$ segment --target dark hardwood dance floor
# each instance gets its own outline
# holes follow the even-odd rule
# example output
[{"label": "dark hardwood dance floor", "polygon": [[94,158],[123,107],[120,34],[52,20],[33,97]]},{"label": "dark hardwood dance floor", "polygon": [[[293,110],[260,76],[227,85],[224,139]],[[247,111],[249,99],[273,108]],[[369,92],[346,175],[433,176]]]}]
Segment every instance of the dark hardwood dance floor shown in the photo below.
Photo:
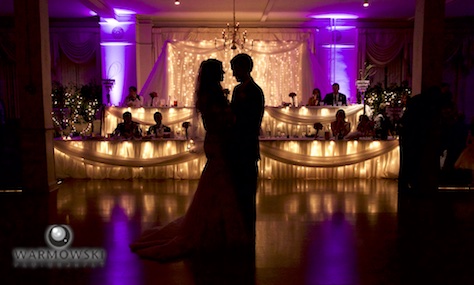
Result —
[{"label": "dark hardwood dance floor", "polygon": [[[140,259],[129,251],[128,245],[141,231],[159,223],[163,224],[184,214],[198,181],[165,181],[65,180],[58,191],[46,197],[27,195],[23,193],[0,193],[1,259],[0,284],[109,284],[113,285],[156,284],[172,285],[205,284],[311,285],[388,284],[474,284],[474,193],[467,191],[440,191],[432,195],[397,195],[397,181],[389,180],[302,181],[260,181],[258,199],[257,242],[255,258],[241,255],[223,254],[208,258],[194,259],[165,264]],[[44,237],[46,227],[52,224],[68,224],[74,232],[73,247],[100,247],[107,251],[105,266],[96,268],[19,268],[13,266],[12,248],[46,247]]]}]

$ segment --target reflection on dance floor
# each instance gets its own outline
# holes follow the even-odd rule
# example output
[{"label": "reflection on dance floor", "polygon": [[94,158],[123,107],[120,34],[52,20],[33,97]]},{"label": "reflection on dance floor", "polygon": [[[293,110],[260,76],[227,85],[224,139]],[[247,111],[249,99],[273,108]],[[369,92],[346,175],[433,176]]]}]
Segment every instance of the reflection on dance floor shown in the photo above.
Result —
[{"label": "reflection on dance floor", "polygon": [[[368,218],[368,224],[375,222],[379,214],[397,215],[397,182],[393,180],[365,180],[333,180],[310,181],[302,180],[261,180],[257,197],[257,266],[262,268],[280,266],[290,267],[297,266],[305,259],[308,243],[314,234],[313,226],[325,224],[326,230],[335,231],[342,225],[333,222],[333,218],[343,213],[344,223],[348,230],[357,223],[357,217],[361,214]],[[58,216],[74,223],[87,223],[90,218],[97,215],[104,224],[116,224],[114,212],[121,211],[121,223],[136,225],[123,230],[130,241],[143,230],[157,224],[164,224],[184,214],[198,184],[198,180],[74,180],[65,182],[58,193]],[[333,238],[326,234],[317,238],[326,238],[329,244]]]}]

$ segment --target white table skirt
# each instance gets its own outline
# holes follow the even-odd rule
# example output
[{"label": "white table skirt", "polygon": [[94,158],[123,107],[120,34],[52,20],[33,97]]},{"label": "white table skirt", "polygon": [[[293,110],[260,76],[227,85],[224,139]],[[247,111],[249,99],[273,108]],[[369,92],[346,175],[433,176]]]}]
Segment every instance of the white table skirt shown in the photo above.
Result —
[{"label": "white table skirt", "polygon": [[[363,105],[355,105],[338,107],[334,106],[302,107],[265,107],[264,116],[262,122],[262,131],[266,135],[270,132],[272,136],[282,135],[299,136],[304,136],[303,133],[315,133],[313,126],[317,122],[322,123],[325,128],[329,128],[331,122],[335,120],[335,114],[340,108],[345,111],[347,121],[351,123],[352,130],[356,129],[359,117],[363,112]],[[155,124],[153,114],[157,111],[161,112],[163,117],[163,123],[172,128],[176,137],[183,136],[182,123],[186,121],[191,123],[190,133],[195,136],[204,137],[204,129],[200,117],[193,107],[159,108],[150,107],[146,108],[114,107],[109,107],[105,109],[104,120],[102,127],[102,134],[105,135],[113,132],[118,124],[123,121],[122,114],[127,111],[132,112],[132,119],[138,123],[144,132],[148,130],[149,126]],[[366,111],[371,111],[368,107]]]},{"label": "white table skirt", "polygon": [[[59,140],[54,142],[55,154],[56,174],[58,178],[125,179],[137,178],[152,179],[198,179],[207,160],[202,150],[202,142],[196,142],[193,147],[187,140],[177,140],[127,141],[65,141]],[[291,140],[273,139],[261,139],[261,160],[259,164],[259,177],[266,179],[338,179],[361,178],[397,178],[399,169],[399,149],[397,140],[385,141],[324,141],[304,139]]]}]

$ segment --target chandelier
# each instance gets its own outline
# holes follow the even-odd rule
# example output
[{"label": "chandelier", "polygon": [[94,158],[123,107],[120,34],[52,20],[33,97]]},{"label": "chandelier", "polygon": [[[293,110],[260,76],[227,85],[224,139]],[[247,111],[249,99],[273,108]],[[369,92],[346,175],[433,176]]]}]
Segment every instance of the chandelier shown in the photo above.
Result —
[{"label": "chandelier", "polygon": [[[239,31],[240,26],[238,22],[236,22],[235,11],[235,0],[233,0],[233,22],[231,26],[228,22],[226,29],[223,29],[221,39],[222,37],[223,43],[223,48],[225,49],[228,47],[233,50],[237,49],[238,46],[240,49],[244,49],[244,46],[247,40],[247,32],[246,30],[240,34]],[[216,38],[215,43],[216,49],[217,47],[217,40]]]}]

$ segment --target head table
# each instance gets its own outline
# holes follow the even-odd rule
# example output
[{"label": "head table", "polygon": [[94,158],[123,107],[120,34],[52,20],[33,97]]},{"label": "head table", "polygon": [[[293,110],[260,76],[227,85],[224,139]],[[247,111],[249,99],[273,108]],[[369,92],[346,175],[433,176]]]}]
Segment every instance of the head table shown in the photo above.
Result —
[{"label": "head table", "polygon": [[[132,140],[100,139],[96,138],[87,140],[76,139],[54,140],[56,174],[58,178],[125,179],[139,178],[148,179],[198,179],[206,162],[202,147],[202,140],[187,140],[183,138],[165,139],[144,139]],[[377,178],[398,178],[399,164],[399,147],[398,140],[376,141],[367,139],[334,141],[302,137],[283,138],[267,137],[261,137],[260,141],[261,153],[261,159],[259,163],[259,177],[265,179],[305,179],[309,180],[320,179]]]},{"label": "head table", "polygon": [[[306,134],[315,134],[314,123],[318,122],[322,124],[325,130],[329,130],[330,123],[335,120],[335,116],[338,110],[343,109],[346,115],[346,120],[351,123],[351,131],[355,130],[358,124],[359,116],[363,114],[364,106],[360,104],[346,106],[324,106],[280,107],[265,107],[262,123],[262,131],[265,135],[276,136],[303,136]],[[128,111],[132,113],[132,120],[140,124],[143,132],[146,132],[150,126],[155,124],[154,117],[154,112],[160,112],[163,118],[162,122],[173,130],[176,136],[180,136],[184,131],[182,125],[183,122],[189,122],[191,125],[189,132],[196,136],[203,136],[204,130],[200,117],[195,108],[191,107],[162,107],[158,108],[150,107],[135,108],[127,107],[106,107],[104,111],[103,121],[101,131],[102,135],[113,133],[118,124],[123,121],[122,117],[123,113]],[[370,113],[370,108],[366,107],[366,113]]]}]

